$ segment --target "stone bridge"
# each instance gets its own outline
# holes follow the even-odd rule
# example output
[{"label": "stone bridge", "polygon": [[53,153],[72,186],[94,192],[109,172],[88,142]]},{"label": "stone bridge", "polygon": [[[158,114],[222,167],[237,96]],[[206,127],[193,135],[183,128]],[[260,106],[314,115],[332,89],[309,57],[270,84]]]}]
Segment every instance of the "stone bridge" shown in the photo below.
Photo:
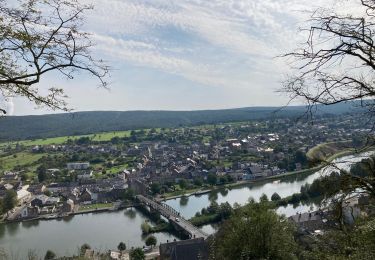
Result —
[{"label": "stone bridge", "polygon": [[186,234],[192,239],[197,238],[203,238],[205,239],[209,236],[187,220],[180,216],[180,214],[174,209],[168,205],[161,203],[159,203],[142,195],[137,195],[136,198],[143,204],[158,212],[163,216],[169,220],[172,224],[178,231],[182,231]]}]

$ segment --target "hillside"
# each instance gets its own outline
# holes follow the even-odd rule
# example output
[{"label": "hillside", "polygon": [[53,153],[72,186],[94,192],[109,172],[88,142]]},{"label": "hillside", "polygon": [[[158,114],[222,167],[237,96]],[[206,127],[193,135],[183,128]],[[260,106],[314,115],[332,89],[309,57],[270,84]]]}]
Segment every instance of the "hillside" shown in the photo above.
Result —
[{"label": "hillside", "polygon": [[[297,106],[293,107],[287,107],[281,110],[277,107],[259,107],[216,110],[186,111],[126,111],[122,112],[106,111],[78,112],[74,113],[56,114],[32,116],[14,116],[4,117],[0,119],[0,141],[19,140],[51,137],[73,135],[78,135],[102,132],[138,129],[142,128],[187,126],[203,124],[225,123],[229,122],[271,118],[294,117],[301,116],[307,109],[302,106]],[[351,104],[342,104],[328,107],[319,106],[317,114],[337,114],[351,112],[355,110]]]}]

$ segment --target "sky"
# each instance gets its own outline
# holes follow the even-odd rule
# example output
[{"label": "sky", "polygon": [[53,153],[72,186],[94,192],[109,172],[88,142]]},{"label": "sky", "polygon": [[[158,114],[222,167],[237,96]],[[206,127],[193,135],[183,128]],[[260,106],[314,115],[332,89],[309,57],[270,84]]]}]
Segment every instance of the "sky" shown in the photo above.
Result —
[{"label": "sky", "polygon": [[[93,56],[107,61],[111,68],[111,72],[109,90],[98,87],[98,82],[84,74],[78,74],[74,79],[69,81],[54,74],[47,75],[38,86],[42,89],[52,87],[63,87],[69,97],[67,101],[70,108],[76,111],[105,110],[190,110],[231,108],[255,106],[278,106],[287,104],[289,97],[278,92],[289,71],[285,60],[276,57],[296,48],[304,39],[298,29],[304,26],[308,16],[305,10],[313,10],[320,6],[329,7],[337,3],[319,0],[173,0],[84,0],[94,5],[94,10],[85,14],[86,21],[84,29],[92,34],[92,39],[96,44],[93,50]],[[23,99],[13,98],[7,105],[8,113],[15,115],[56,113],[44,108],[39,108]]]}]

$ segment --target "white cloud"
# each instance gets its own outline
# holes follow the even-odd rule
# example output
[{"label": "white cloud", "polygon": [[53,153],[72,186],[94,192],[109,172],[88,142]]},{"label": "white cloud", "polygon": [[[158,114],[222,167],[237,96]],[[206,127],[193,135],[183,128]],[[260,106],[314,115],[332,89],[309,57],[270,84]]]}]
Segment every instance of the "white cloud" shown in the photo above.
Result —
[{"label": "white cloud", "polygon": [[[175,0],[81,0],[93,3],[95,7],[94,11],[87,14],[87,21],[85,29],[93,33],[94,39],[97,43],[95,56],[112,60],[117,65],[123,63],[140,71],[146,68],[150,68],[161,71],[164,76],[159,78],[160,82],[136,83],[137,78],[127,81],[135,85],[162,86],[166,77],[170,75],[179,77],[173,77],[173,84],[186,86],[190,84],[211,86],[213,91],[217,90],[225,96],[231,96],[233,100],[237,99],[246,100],[246,93],[249,94],[249,103],[273,105],[276,99],[270,101],[270,97],[274,95],[274,90],[278,88],[283,75],[287,71],[285,62],[273,57],[291,50],[303,39],[297,30],[309,16],[303,11],[314,9],[321,6],[343,5],[337,0]],[[341,10],[351,10],[346,6],[352,1],[346,1]],[[223,105],[227,100],[214,100]],[[118,83],[118,78],[112,80]]]}]

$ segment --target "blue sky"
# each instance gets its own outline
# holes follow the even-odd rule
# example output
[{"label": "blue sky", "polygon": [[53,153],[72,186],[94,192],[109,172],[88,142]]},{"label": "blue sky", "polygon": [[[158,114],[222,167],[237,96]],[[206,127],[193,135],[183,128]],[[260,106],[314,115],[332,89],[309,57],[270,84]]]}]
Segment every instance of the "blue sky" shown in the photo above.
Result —
[{"label": "blue sky", "polygon": [[[97,89],[97,82],[85,75],[79,75],[71,82],[51,74],[40,83],[41,89],[53,86],[64,87],[68,96],[69,106],[76,111],[99,110],[188,110],[226,108],[253,106],[271,106],[284,105],[289,101],[287,97],[275,92],[279,88],[288,71],[285,61],[274,57],[295,48],[297,43],[303,39],[298,30],[307,18],[303,10],[312,10],[319,6],[328,6],[327,1],[286,0],[154,0],[84,0],[95,5],[94,11],[86,14],[85,30],[91,33],[96,45],[93,51],[95,56],[107,60],[112,69],[109,90]],[[8,106],[9,111],[16,115],[50,113],[47,109],[35,109],[33,105],[19,98],[15,98]]]}]

